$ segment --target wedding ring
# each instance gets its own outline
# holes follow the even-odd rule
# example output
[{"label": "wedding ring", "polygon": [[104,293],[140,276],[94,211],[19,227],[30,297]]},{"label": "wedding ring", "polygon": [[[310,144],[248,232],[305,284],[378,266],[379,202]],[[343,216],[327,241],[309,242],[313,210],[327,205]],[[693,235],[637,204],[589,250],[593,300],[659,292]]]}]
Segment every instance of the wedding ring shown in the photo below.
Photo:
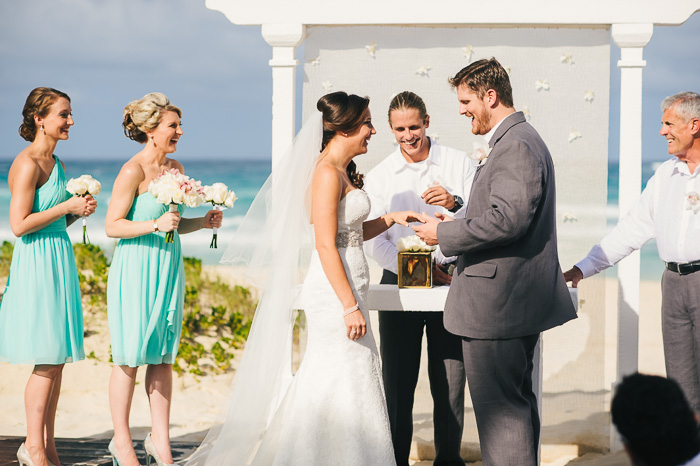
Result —
[{"label": "wedding ring", "polygon": [[351,334],[356,334],[357,332],[357,331],[353,329],[351,332]]}]

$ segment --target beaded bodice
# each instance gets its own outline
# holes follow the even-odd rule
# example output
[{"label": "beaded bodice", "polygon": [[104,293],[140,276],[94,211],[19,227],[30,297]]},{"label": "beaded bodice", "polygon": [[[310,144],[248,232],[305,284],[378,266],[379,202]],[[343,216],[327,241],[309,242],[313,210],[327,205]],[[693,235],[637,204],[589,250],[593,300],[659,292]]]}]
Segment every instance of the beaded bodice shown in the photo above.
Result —
[{"label": "beaded bodice", "polygon": [[362,225],[368,216],[370,211],[370,202],[366,193],[360,189],[356,189],[351,191],[340,201],[338,209],[338,229],[336,239],[336,248],[362,247],[363,241],[363,236]]}]

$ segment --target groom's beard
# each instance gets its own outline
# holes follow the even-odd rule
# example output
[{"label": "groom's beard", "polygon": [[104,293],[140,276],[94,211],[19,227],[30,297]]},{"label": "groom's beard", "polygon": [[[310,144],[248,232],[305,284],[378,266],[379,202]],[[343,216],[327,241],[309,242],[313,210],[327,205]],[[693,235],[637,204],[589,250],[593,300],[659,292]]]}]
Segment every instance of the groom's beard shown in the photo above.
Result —
[{"label": "groom's beard", "polygon": [[490,122],[491,118],[491,113],[488,108],[483,108],[479,113],[473,114],[472,133],[475,135],[485,135],[491,130],[491,126]]}]

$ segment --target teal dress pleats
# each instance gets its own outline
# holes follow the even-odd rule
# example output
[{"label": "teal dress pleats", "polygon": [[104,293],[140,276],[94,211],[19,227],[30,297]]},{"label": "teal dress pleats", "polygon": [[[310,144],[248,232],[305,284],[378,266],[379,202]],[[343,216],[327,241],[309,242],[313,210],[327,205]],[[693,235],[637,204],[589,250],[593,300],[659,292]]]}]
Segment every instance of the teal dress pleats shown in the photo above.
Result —
[{"label": "teal dress pleats", "polygon": [[[173,243],[165,243],[165,232],[156,232],[133,238],[121,239],[116,247],[109,273],[107,289],[108,313],[112,356],[114,364],[135,367],[147,364],[173,363],[177,354],[182,325],[184,298],[184,269],[179,236],[176,231]],[[167,206],[158,202],[150,193],[146,192],[135,198],[126,218],[133,221],[155,220],[168,210]],[[181,205],[180,214],[185,209]]]},{"label": "teal dress pleats", "polygon": [[[0,360],[18,364],[48,364],[53,365],[84,360],[83,337],[83,318],[79,282],[73,249],[66,231],[66,218],[62,217],[40,230],[20,237],[15,242],[12,260],[7,285],[0,304]],[[70,195],[66,190],[66,179],[60,160],[54,155],[55,164],[48,181],[35,192],[32,213],[44,211],[68,199]]]}]

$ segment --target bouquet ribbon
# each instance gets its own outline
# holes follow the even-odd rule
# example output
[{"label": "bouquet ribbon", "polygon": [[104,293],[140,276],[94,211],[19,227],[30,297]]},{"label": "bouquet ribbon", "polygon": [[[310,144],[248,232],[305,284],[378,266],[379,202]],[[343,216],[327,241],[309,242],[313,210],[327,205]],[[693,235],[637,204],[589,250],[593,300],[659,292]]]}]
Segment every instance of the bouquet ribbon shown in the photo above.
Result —
[{"label": "bouquet ribbon", "polygon": [[[217,243],[218,235],[218,229],[219,228],[213,227],[213,235],[212,240],[210,244],[210,248],[218,248],[218,241]],[[221,206],[219,205],[214,205],[213,208],[214,210],[219,211],[223,210]]]},{"label": "bouquet ribbon", "polygon": [[83,244],[90,244],[89,237],[88,237],[86,225],[87,225],[87,219],[86,215],[81,217],[82,221],[83,239]]}]

